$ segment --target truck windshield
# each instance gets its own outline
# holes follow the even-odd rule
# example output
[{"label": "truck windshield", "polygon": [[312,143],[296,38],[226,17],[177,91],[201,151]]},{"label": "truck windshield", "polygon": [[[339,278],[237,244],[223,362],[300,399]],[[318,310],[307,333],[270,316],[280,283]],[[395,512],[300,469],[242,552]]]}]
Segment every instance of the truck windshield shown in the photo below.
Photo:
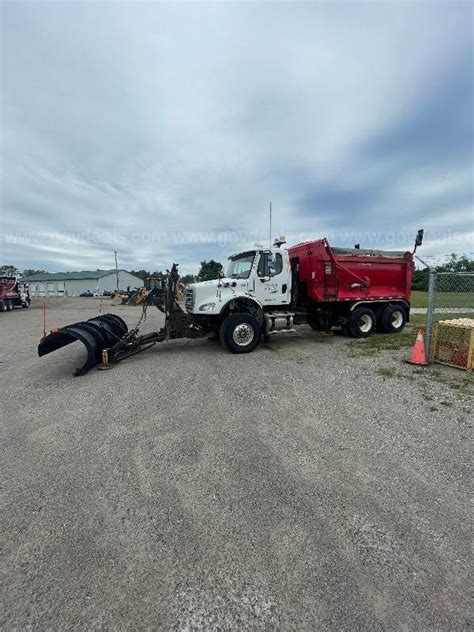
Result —
[{"label": "truck windshield", "polygon": [[227,269],[226,276],[231,278],[248,279],[254,261],[255,255],[254,251],[248,253],[244,253],[231,258]]}]

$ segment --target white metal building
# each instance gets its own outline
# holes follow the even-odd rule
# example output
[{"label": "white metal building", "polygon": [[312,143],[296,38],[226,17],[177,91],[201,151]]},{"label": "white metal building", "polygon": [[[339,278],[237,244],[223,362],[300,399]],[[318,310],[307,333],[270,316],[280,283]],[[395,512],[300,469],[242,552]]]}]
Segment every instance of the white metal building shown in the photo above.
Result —
[{"label": "white metal building", "polygon": [[142,287],[144,283],[142,279],[122,269],[117,272],[114,268],[113,270],[104,270],[57,273],[42,273],[22,278],[22,281],[27,281],[30,285],[30,292],[31,296],[78,296],[82,293],[88,291],[99,291],[108,290],[112,291],[117,289],[117,275],[119,290],[126,290],[130,288]]}]

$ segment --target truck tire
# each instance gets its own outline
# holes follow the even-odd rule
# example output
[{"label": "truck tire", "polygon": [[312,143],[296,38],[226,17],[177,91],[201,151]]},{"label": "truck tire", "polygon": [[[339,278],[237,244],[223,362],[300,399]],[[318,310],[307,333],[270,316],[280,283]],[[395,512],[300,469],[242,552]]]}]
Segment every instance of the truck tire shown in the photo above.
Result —
[{"label": "truck tire", "polygon": [[12,311],[13,309],[13,302],[12,300],[8,300],[7,303],[7,309],[8,311]]},{"label": "truck tire", "polygon": [[383,333],[398,333],[404,328],[406,321],[406,313],[404,308],[398,305],[389,305],[382,310],[380,317],[380,328]]},{"label": "truck tire", "polygon": [[237,354],[250,352],[254,350],[260,342],[262,330],[260,324],[252,315],[243,313],[229,315],[223,322],[220,329],[220,339],[223,346],[233,353]]},{"label": "truck tire", "polygon": [[0,312],[6,312],[7,310],[7,305],[5,300],[1,301],[0,302]]},{"label": "truck tire", "polygon": [[376,318],[374,313],[371,309],[364,307],[359,307],[352,312],[349,319],[349,331],[351,335],[356,338],[364,338],[369,336],[375,331],[376,325]]}]

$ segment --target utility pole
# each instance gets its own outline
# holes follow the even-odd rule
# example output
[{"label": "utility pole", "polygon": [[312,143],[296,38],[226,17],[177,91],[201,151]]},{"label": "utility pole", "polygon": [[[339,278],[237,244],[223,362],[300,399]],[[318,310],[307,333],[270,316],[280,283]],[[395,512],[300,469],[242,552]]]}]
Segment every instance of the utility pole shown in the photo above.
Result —
[{"label": "utility pole", "polygon": [[117,261],[117,252],[118,251],[114,250],[115,263],[116,277],[116,285],[117,293],[119,290],[119,277]]}]

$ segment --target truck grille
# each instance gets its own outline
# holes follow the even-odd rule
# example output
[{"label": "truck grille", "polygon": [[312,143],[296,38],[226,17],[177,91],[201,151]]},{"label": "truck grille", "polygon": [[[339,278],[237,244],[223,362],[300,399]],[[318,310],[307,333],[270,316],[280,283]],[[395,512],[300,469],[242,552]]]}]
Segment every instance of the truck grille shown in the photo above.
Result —
[{"label": "truck grille", "polygon": [[185,303],[186,311],[191,312],[193,311],[195,299],[195,293],[194,288],[186,288],[185,291]]}]

